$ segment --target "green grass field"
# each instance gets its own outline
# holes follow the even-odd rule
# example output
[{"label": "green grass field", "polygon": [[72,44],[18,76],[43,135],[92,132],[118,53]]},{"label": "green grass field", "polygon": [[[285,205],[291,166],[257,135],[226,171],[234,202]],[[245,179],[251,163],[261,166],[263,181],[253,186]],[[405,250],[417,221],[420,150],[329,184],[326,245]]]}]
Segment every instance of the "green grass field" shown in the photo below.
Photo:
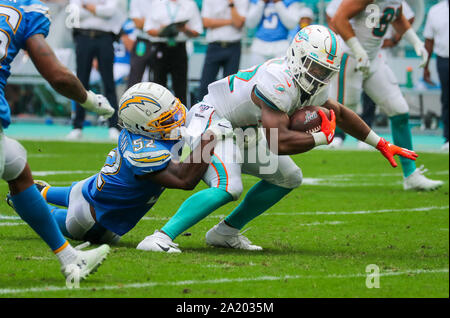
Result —
[{"label": "green grass field", "polygon": [[[302,169],[305,179],[304,185],[250,224],[251,229],[246,234],[255,244],[263,246],[265,251],[256,253],[207,247],[204,241],[205,232],[234,208],[238,202],[227,205],[189,230],[190,235],[181,236],[176,241],[184,252],[178,256],[139,251],[134,248],[143,238],[162,226],[192,192],[167,190],[145,218],[113,248],[107,260],[97,273],[81,284],[80,290],[68,290],[59,269],[59,264],[48,248],[29,227],[24,224],[2,199],[0,204],[0,297],[283,297],[449,297],[449,158],[448,154],[420,153],[419,163],[430,169],[428,176],[446,181],[444,187],[435,192],[406,192],[402,190],[400,168],[392,169],[386,160],[376,152],[338,151],[317,150],[293,157]],[[93,174],[101,168],[107,153],[114,146],[107,144],[44,142],[23,142],[29,153],[29,161],[37,179],[43,179],[54,185],[67,185]],[[380,269],[380,288],[366,288],[366,267],[375,263]],[[245,192],[257,181],[254,177],[243,176]],[[1,182],[0,194],[3,199],[8,190],[6,182]],[[205,187],[201,183],[195,191]]]}]

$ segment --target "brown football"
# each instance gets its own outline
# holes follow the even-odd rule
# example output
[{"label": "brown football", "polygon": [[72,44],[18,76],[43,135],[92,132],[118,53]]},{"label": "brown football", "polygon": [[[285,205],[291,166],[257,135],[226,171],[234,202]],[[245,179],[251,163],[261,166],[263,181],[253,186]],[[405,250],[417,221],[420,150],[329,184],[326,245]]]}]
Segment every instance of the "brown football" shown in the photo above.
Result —
[{"label": "brown football", "polygon": [[328,109],[322,107],[316,106],[305,106],[296,111],[295,113],[290,116],[290,129],[311,134],[315,132],[319,132],[321,129],[321,125],[322,121],[318,111],[322,110],[327,116],[330,120],[330,113]]}]

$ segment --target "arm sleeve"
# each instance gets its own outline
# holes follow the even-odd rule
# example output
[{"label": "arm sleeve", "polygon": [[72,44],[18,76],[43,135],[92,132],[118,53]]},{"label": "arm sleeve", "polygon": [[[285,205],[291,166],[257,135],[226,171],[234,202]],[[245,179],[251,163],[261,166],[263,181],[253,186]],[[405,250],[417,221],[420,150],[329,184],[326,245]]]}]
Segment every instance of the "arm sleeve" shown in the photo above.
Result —
[{"label": "arm sleeve", "polygon": [[49,14],[48,7],[41,4],[32,4],[28,6],[21,6],[25,13],[27,26],[24,38],[25,40],[24,42],[29,38],[37,34],[42,34],[45,38],[48,35],[51,23]]},{"label": "arm sleeve", "polygon": [[288,29],[292,29],[299,23],[300,19],[300,14],[301,6],[299,2],[294,2],[287,6],[281,1],[275,3],[275,8],[279,16],[281,21],[286,28]]},{"label": "arm sleeve", "polygon": [[95,12],[98,17],[105,18],[105,19],[110,18],[118,11],[118,1],[116,0],[108,0],[103,4],[97,5],[95,9]]},{"label": "arm sleeve", "polygon": [[280,71],[276,72],[271,72],[266,70],[265,72],[256,83],[255,92],[256,96],[264,101],[271,108],[287,113],[291,110],[296,100],[297,89],[294,82]]},{"label": "arm sleeve", "polygon": [[249,9],[246,20],[246,26],[249,28],[253,28],[257,27],[263,17],[263,16],[265,5],[264,1],[260,0],[251,0]]}]

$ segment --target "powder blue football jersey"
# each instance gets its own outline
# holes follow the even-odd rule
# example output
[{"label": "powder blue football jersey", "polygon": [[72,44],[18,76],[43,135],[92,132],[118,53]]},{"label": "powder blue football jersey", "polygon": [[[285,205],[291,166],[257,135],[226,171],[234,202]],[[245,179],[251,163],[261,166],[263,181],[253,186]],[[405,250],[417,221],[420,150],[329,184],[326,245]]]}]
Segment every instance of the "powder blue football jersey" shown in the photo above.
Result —
[{"label": "powder blue football jersey", "polygon": [[[285,40],[288,38],[289,30],[285,27],[281,21],[279,16],[276,11],[273,2],[268,2],[265,6],[263,18],[257,28],[255,36],[259,39],[263,41],[270,42]],[[299,0],[282,0],[282,1],[288,8],[292,3],[299,2]],[[260,0],[250,0],[251,3],[256,3]]]},{"label": "powder blue football jersey", "polygon": [[4,88],[10,75],[10,65],[20,50],[25,48],[26,40],[32,36],[37,34],[48,35],[50,26],[50,20],[48,12],[48,7],[41,2],[36,0],[0,0],[0,118],[2,127],[7,128],[10,123],[10,108],[4,96]]},{"label": "powder blue football jersey", "polygon": [[172,149],[177,141],[169,141],[155,140],[141,135],[133,134],[123,129],[119,137],[118,147],[112,150],[107,157],[106,162],[100,173],[93,176],[84,184],[82,192],[86,200],[95,208],[97,221],[101,225],[107,229],[119,235],[123,235],[132,229],[143,216],[150,210],[164,190],[162,186],[147,180],[138,180],[136,176],[143,175],[165,169],[173,158]]}]

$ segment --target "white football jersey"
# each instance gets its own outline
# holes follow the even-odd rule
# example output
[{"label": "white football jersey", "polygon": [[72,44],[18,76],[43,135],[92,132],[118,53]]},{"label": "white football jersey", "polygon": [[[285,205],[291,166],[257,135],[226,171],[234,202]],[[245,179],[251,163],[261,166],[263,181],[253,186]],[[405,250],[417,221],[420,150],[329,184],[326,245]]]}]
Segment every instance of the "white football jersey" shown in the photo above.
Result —
[{"label": "white football jersey", "polygon": [[[389,28],[389,26],[400,14],[400,9],[402,6],[402,0],[374,0],[373,3],[368,5],[365,10],[362,11],[355,16],[350,21],[356,36],[372,61],[375,58],[383,43],[384,37]],[[333,0],[327,9],[327,14],[332,18],[341,4],[342,0]],[[352,54],[351,50],[343,43],[345,52]]]},{"label": "white football jersey", "polygon": [[261,123],[261,109],[251,101],[251,94],[254,87],[256,87],[255,92],[258,97],[262,99],[271,107],[279,110],[289,115],[293,114],[296,110],[304,106],[322,106],[328,99],[328,87],[326,86],[312,96],[307,95],[302,98],[300,90],[291,73],[284,58],[269,60],[263,64],[244,70],[208,85],[208,93],[204,98],[205,102],[215,107],[216,112],[221,116],[229,120],[234,127],[259,126]]}]

